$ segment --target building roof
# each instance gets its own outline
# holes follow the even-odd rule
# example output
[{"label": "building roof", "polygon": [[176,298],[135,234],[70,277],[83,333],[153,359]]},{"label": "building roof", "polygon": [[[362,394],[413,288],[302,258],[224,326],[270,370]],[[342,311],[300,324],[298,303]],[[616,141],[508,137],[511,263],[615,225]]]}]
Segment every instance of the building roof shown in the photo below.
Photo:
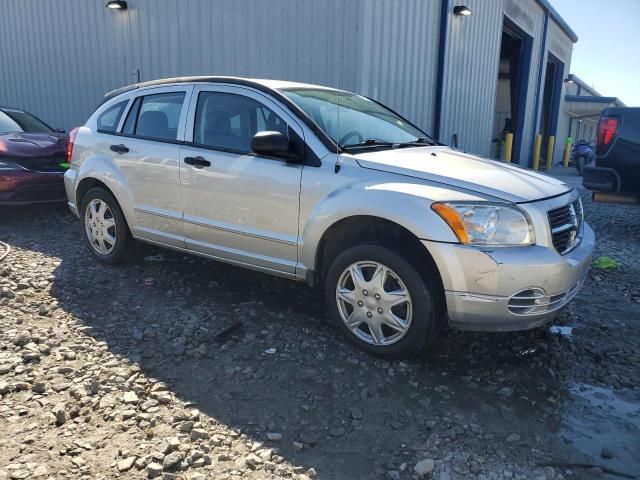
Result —
[{"label": "building roof", "polygon": [[564,112],[572,118],[582,118],[599,116],[604,109],[614,107],[625,107],[624,103],[616,97],[591,96],[565,95]]},{"label": "building roof", "polygon": [[537,2],[544,10],[548,12],[550,16],[558,25],[571,39],[575,43],[579,40],[577,35],[566,22],[550,3],[548,0],[537,0]]},{"label": "building roof", "polygon": [[581,89],[585,90],[591,95],[596,97],[600,97],[601,95],[600,93],[577,76],[574,74],[569,74],[568,76],[568,80],[573,82],[581,87]]}]

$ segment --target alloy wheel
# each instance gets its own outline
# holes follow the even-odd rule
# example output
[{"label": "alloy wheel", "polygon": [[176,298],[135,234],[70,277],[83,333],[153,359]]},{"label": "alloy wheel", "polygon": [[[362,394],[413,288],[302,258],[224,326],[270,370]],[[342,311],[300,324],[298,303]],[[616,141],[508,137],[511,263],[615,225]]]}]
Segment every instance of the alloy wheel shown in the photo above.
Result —
[{"label": "alloy wheel", "polygon": [[98,199],[92,199],[87,206],[85,214],[85,227],[88,240],[94,250],[101,255],[107,255],[111,253],[115,247],[117,239],[116,232],[116,222],[112,210],[104,200]]},{"label": "alloy wheel", "polygon": [[398,341],[405,336],[410,327],[413,314],[413,306],[410,294],[402,279],[392,270],[383,264],[372,261],[359,261],[346,268],[340,276],[336,288],[336,300],[341,319],[356,337],[372,345],[390,345]]}]

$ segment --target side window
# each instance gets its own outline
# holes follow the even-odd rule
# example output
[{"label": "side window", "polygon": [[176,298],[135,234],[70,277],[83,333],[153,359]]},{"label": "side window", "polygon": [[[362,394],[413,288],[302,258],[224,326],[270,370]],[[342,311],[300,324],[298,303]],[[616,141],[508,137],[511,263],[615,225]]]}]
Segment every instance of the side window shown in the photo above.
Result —
[{"label": "side window", "polygon": [[258,131],[280,131],[289,137],[289,131],[286,122],[270,109],[254,99],[240,95],[216,92],[201,92],[198,98],[194,126],[194,143],[205,146],[244,153],[251,153],[251,139]]},{"label": "side window", "polygon": [[100,115],[97,120],[97,130],[100,132],[109,133],[113,133],[116,131],[119,121],[126,106],[129,100],[125,100],[116,104],[109,108]]},{"label": "side window", "polygon": [[128,113],[123,126],[122,133],[130,135],[134,135],[138,116],[138,114],[143,97],[137,97],[131,107]]},{"label": "side window", "polygon": [[185,92],[169,92],[138,97],[134,103],[128,115],[123,128],[123,133],[136,136],[161,140],[176,140],[179,121],[185,95]]}]

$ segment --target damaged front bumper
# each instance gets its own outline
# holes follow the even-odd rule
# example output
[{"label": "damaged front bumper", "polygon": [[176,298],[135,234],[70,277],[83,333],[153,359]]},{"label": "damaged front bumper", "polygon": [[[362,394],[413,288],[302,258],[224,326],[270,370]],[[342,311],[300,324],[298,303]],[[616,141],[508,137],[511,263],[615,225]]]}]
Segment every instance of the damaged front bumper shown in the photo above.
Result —
[{"label": "damaged front bumper", "polygon": [[550,321],[576,295],[583,283],[591,263],[595,239],[593,231],[588,224],[584,223],[581,241],[573,250],[562,256],[554,248],[538,245],[519,247],[481,248],[456,244],[422,241],[433,257],[440,272],[444,286],[447,308],[451,327],[462,330],[485,331],[513,331],[533,328]]}]

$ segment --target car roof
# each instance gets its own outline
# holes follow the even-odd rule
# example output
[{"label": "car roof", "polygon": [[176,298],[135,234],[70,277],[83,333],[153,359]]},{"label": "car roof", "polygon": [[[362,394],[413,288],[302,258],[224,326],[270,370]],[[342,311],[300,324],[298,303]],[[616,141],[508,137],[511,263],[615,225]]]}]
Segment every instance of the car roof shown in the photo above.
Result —
[{"label": "car roof", "polygon": [[107,93],[98,108],[108,101],[120,95],[134,90],[157,86],[181,84],[182,83],[220,83],[241,85],[251,87],[268,93],[276,97],[298,115],[301,120],[315,133],[322,142],[330,151],[337,152],[341,151],[338,145],[298,106],[282,94],[282,90],[289,88],[308,88],[334,90],[330,88],[308,84],[276,80],[254,79],[226,76],[186,76],[161,79],[137,83],[114,90]]},{"label": "car roof", "polygon": [[0,105],[0,110],[7,110],[19,112],[24,113],[29,113],[22,109],[8,106],[4,106]]},{"label": "car roof", "polygon": [[125,86],[111,91],[105,94],[103,103],[119,95],[133,90],[151,87],[183,83],[220,83],[235,84],[254,87],[263,90],[281,90],[297,88],[304,88],[323,89],[332,91],[336,91],[336,89],[324,86],[304,83],[269,79],[260,79],[226,76],[185,76],[183,77],[172,77],[142,82]]}]

